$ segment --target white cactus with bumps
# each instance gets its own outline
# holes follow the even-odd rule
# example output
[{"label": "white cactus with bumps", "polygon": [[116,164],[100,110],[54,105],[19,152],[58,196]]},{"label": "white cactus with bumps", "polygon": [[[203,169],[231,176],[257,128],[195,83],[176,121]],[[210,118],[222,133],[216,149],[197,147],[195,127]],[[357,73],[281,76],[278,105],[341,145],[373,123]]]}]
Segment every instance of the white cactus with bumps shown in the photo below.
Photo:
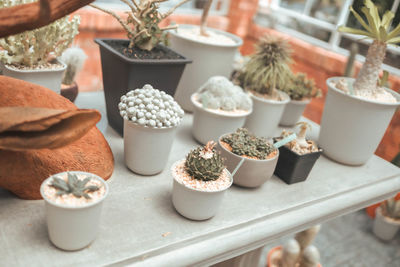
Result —
[{"label": "white cactus with bumps", "polygon": [[142,126],[154,128],[166,128],[178,126],[183,118],[184,112],[177,102],[169,95],[162,91],[154,88],[148,84],[143,86],[143,88],[133,90],[122,96],[121,101],[118,106],[121,115],[125,120],[129,120]]},{"label": "white cactus with bumps", "polygon": [[243,91],[243,89],[239,86],[235,85],[225,77],[221,76],[214,76],[209,79],[200,89],[198,93],[199,95],[199,101],[203,106],[205,108],[214,109],[218,109],[226,111],[242,110],[247,111],[252,109],[252,101],[249,95]]},{"label": "white cactus with bumps", "polygon": [[[0,61],[6,64],[31,67],[45,64],[50,60],[60,56],[63,52],[72,42],[74,38],[78,33],[78,27],[80,23],[80,16],[74,16],[70,21],[68,16],[55,21],[46,26],[30,31],[25,31],[25,32],[0,39]],[[16,5],[34,2],[36,0],[0,0],[0,8],[4,8]]]}]

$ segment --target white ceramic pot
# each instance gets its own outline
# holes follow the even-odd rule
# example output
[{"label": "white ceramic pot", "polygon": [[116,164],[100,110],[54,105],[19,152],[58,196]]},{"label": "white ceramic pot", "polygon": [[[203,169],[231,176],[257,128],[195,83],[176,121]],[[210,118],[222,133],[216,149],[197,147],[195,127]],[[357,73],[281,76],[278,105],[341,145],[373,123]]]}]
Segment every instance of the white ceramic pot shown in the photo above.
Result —
[{"label": "white ceramic pot", "polygon": [[[65,250],[78,250],[87,246],[96,238],[99,226],[101,211],[104,199],[107,197],[109,190],[107,183],[97,175],[90,173],[75,171],[69,172],[90,176],[102,182],[106,190],[103,197],[94,202],[75,207],[67,206],[52,202],[51,200],[47,199],[44,193],[44,186],[53,177],[50,177],[43,182],[40,189],[41,194],[45,202],[46,216],[49,238],[54,245],[59,248]],[[63,172],[58,175],[64,174]]]},{"label": "white ceramic pot", "polygon": [[[233,177],[233,183],[240,186],[247,187],[251,188],[260,186],[269,180],[272,176],[275,170],[277,163],[279,155],[279,151],[278,149],[275,157],[269,159],[261,160],[252,159],[248,158],[244,158],[244,161]],[[221,151],[221,156],[226,159],[225,164],[227,165],[227,169],[232,173],[239,163],[243,158],[226,149],[225,147],[221,145],[221,140],[223,136],[218,139],[218,150]]]},{"label": "white ceramic pot", "polygon": [[196,101],[197,97],[197,93],[194,93],[191,98],[194,108],[193,124],[192,129],[192,133],[195,139],[202,144],[206,144],[207,142],[212,140],[217,141],[221,135],[226,133],[233,132],[238,128],[243,127],[247,116],[251,114],[252,110],[238,114],[239,113],[220,112],[216,110],[208,109],[203,108],[201,103]]},{"label": "white ceramic pot", "polygon": [[3,75],[22,80],[42,86],[47,88],[59,94],[61,90],[61,83],[64,72],[67,66],[63,63],[59,61],[59,63],[63,65],[63,67],[59,69],[49,69],[27,70],[18,70],[10,67],[6,65],[2,64],[1,68],[2,68]]},{"label": "white ceramic pot", "polygon": [[[174,31],[170,31],[170,45],[173,50],[183,55],[187,58],[193,60],[192,64],[187,65],[184,71],[174,96],[176,100],[184,110],[192,112],[194,108],[190,99],[192,94],[196,92],[211,76],[224,76],[229,78],[233,69],[233,64],[236,52],[243,42],[241,38],[235,35],[215,29],[207,28],[207,31],[212,31],[227,36],[236,42],[233,44],[212,44],[197,40],[194,40],[178,34]],[[179,28],[184,29],[188,28],[199,27],[195,25],[179,25]]]},{"label": "white ceramic pot", "polygon": [[397,233],[400,227],[400,220],[394,220],[390,218],[383,216],[382,213],[381,207],[376,208],[376,216],[374,220],[373,227],[373,233],[379,238],[386,241],[389,241],[393,239]]},{"label": "white ceramic pot", "polygon": [[290,102],[286,105],[279,124],[280,125],[288,127],[294,126],[300,119],[304,111],[306,106],[310,103],[311,99],[305,99],[303,100],[290,100]]},{"label": "white ceramic pot", "polygon": [[205,220],[210,218],[214,216],[217,212],[220,206],[224,196],[226,190],[231,186],[232,182],[232,176],[231,179],[231,183],[225,188],[221,190],[212,192],[199,190],[190,188],[184,185],[177,181],[175,175],[174,170],[176,165],[182,161],[176,161],[171,169],[173,178],[172,202],[175,208],[181,215],[189,219],[194,220]]},{"label": "white ceramic pot", "polygon": [[141,126],[130,121],[124,119],[124,157],[126,166],[131,170],[136,173],[144,175],[153,175],[161,172],[165,168],[173,142],[176,133],[177,127],[163,128],[153,128]]},{"label": "white ceramic pot", "polygon": [[330,158],[338,162],[350,165],[361,165],[367,162],[373,154],[378,146],[397,108],[400,104],[400,95],[392,90],[386,89],[399,101],[396,103],[384,103],[373,101],[363,99],[349,95],[331,86],[331,83],[343,78],[352,81],[355,79],[340,77],[334,77],[327,80],[328,91],[322,118],[318,144],[324,149],[324,154]]},{"label": "white ceramic pot", "polygon": [[253,102],[253,111],[247,118],[245,123],[245,127],[252,133],[257,136],[268,137],[272,137],[276,135],[275,133],[283,113],[285,109],[286,104],[290,102],[290,98],[285,92],[278,92],[283,96],[284,100],[280,101],[265,99],[254,95],[250,92]]}]

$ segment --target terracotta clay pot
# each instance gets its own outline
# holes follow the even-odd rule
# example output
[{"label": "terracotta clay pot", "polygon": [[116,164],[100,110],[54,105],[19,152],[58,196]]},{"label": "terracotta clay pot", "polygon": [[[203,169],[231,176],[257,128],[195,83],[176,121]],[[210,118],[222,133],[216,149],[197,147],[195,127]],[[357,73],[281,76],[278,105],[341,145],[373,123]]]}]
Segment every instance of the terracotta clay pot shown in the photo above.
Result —
[{"label": "terracotta clay pot", "polygon": [[76,82],[72,82],[74,83],[70,85],[61,84],[61,95],[66,98],[72,102],[74,102],[78,94],[78,86]]}]

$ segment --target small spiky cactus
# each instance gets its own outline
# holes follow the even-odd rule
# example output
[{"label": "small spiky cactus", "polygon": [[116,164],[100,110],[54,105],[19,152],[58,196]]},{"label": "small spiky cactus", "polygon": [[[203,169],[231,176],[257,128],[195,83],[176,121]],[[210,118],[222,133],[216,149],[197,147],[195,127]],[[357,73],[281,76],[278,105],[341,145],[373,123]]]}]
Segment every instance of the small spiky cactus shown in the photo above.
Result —
[{"label": "small spiky cactus", "polygon": [[187,155],[185,163],[185,168],[189,175],[198,180],[208,181],[212,181],[218,179],[221,175],[223,170],[225,169],[224,162],[220,154],[214,149],[215,145],[214,141],[210,141],[203,147],[199,147],[193,150]]},{"label": "small spiky cactus", "polygon": [[390,30],[392,21],[394,17],[394,13],[390,11],[386,11],[382,18],[380,18],[377,8],[371,0],[365,0],[364,6],[361,10],[367,19],[367,23],[350,5],[350,10],[363,27],[366,30],[355,29],[343,26],[339,27],[339,31],[364,36],[373,40],[373,41],[368,50],[365,62],[357,76],[353,86],[356,92],[361,90],[372,91],[370,92],[376,91],[378,87],[377,85],[379,77],[379,72],[386,53],[386,48],[388,44],[395,44],[400,43],[400,23],[391,31]]},{"label": "small spiky cactus", "polygon": [[159,13],[159,3],[164,2],[169,0],[141,0],[138,4],[136,0],[119,0],[129,6],[132,12],[127,12],[128,16],[126,20],[124,20],[114,12],[103,8],[93,4],[89,5],[104,12],[112,16],[117,19],[127,33],[128,37],[130,40],[129,48],[136,47],[141,49],[150,51],[159,44],[166,41],[166,36],[163,34],[165,30],[173,29],[178,26],[169,26],[162,28],[159,25],[160,22],[170,15],[180,6],[189,1],[190,0],[183,0],[164,14]]},{"label": "small spiky cactus", "polygon": [[241,156],[246,155],[244,156],[254,157],[258,159],[264,159],[271,153],[276,149],[270,144],[266,138],[261,137],[257,137],[249,133],[249,131],[245,128],[240,128],[235,131],[237,132],[224,136],[222,139],[222,141],[228,144],[232,147],[232,152],[237,155]]},{"label": "small spiky cactus", "polygon": [[322,91],[315,85],[315,81],[312,79],[308,79],[305,73],[298,73],[297,74],[293,74],[289,81],[288,85],[280,89],[285,92],[289,95],[292,100],[300,100],[308,98],[318,97],[322,96]]},{"label": "small spiky cactus", "polygon": [[53,187],[58,190],[57,191],[56,195],[59,196],[66,194],[72,194],[77,198],[84,197],[87,199],[91,199],[91,198],[88,194],[89,192],[93,192],[99,190],[99,187],[94,185],[86,186],[86,185],[91,179],[91,177],[87,177],[84,179],[79,179],[76,174],[71,173],[67,173],[68,177],[68,181],[66,182],[63,178],[53,177],[51,184],[49,185]]},{"label": "small spiky cactus", "polygon": [[87,57],[83,50],[81,48],[77,47],[73,47],[66,49],[60,58],[62,62],[66,64],[67,68],[64,74],[62,81],[63,84],[68,85],[72,85],[75,80],[76,76],[78,73],[82,68],[85,61]]},{"label": "small spiky cactus", "polygon": [[276,89],[282,89],[285,87],[289,80],[291,72],[289,65],[291,62],[291,51],[287,41],[271,35],[267,35],[259,41],[256,47],[256,53],[252,55],[239,76],[238,79],[242,87],[256,92],[262,94],[272,96]]}]

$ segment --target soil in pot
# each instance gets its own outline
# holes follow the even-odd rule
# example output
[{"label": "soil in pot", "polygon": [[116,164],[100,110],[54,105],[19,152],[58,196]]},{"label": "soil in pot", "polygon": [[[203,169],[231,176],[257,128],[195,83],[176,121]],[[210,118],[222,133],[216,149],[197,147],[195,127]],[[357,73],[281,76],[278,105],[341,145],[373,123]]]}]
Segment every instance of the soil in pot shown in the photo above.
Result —
[{"label": "soil in pot", "polygon": [[[313,140],[305,140],[305,131],[309,126],[307,123],[301,122],[301,129],[296,139],[279,148],[280,154],[275,172],[277,176],[288,184],[298,183],[304,181],[308,176],[316,161],[321,155],[322,151]],[[276,142],[292,134],[292,132],[283,131],[281,137],[274,138],[275,143]]]},{"label": "soil in pot", "polygon": [[227,168],[233,175],[234,184],[245,187],[259,187],[272,177],[279,155],[279,151],[270,144],[266,138],[259,138],[249,133],[247,129],[241,128],[235,132],[230,134],[224,135],[219,138],[219,148],[223,157],[227,159],[226,162]]},{"label": "soil in pot", "polygon": [[[190,63],[191,61],[163,46],[157,46],[161,49],[160,53],[156,53],[154,59],[129,58],[110,45],[117,44],[121,51],[125,50],[129,54],[135,54],[145,57],[149,56],[147,51],[142,51],[138,54],[136,49],[128,50],[129,40],[103,39],[95,39],[100,47],[102,65],[103,81],[106,104],[107,112],[107,118],[110,125],[121,135],[123,134],[123,120],[119,115],[118,109],[116,108],[120,100],[121,95],[125,94],[130,90],[136,88],[141,88],[146,84],[152,84],[155,88],[159,88],[169,94],[173,96],[186,64]],[[169,57],[173,56],[175,59],[165,58],[158,58],[162,55]]]},{"label": "soil in pot", "polygon": [[159,45],[155,47],[150,51],[141,49],[136,47],[129,48],[129,42],[122,40],[106,40],[104,42],[123,55],[129,58],[134,59],[150,60],[169,59],[185,59],[184,57],[169,49],[164,46]]}]

